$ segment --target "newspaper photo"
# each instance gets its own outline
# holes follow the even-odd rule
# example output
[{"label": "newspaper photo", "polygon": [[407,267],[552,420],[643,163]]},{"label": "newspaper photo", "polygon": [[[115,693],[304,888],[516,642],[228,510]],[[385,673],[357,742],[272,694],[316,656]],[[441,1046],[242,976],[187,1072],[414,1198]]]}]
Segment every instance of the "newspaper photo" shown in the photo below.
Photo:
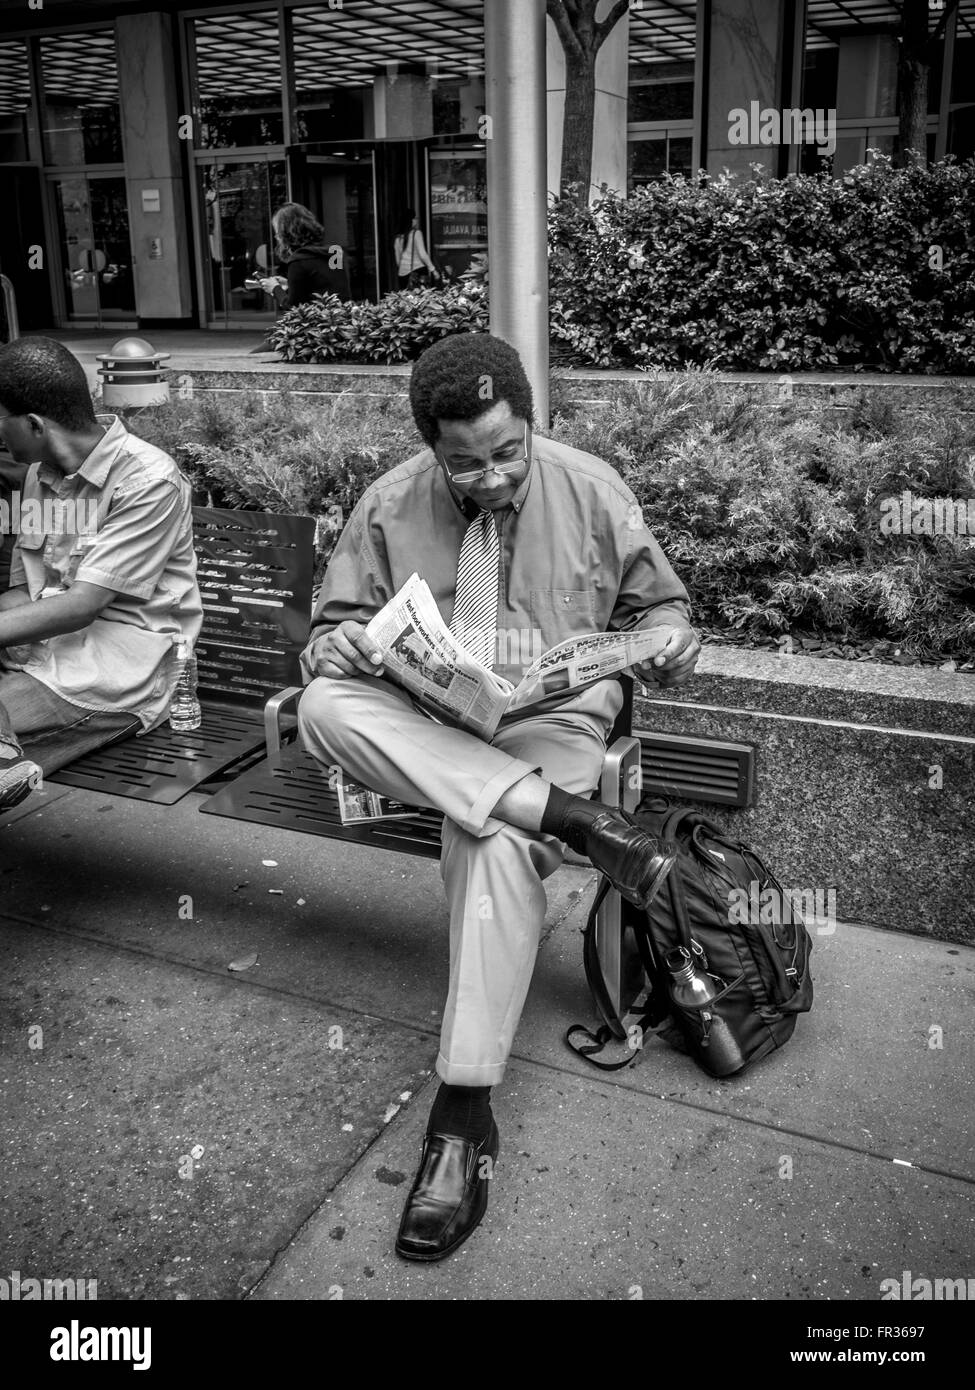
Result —
[{"label": "newspaper photo", "polygon": [[343,825],[380,820],[407,818],[417,813],[420,808],[396,801],[372,790],[343,773],[342,779],[337,784],[337,789],[341,821]]},{"label": "newspaper photo", "polygon": [[414,572],[399,591],[367,625],[366,632],[382,651],[387,673],[413,695],[426,710],[489,741],[505,713],[614,675],[636,665],[651,661],[666,643],[667,633],[656,629],[619,633],[596,633],[580,636],[553,647],[533,663],[517,686],[486,668],[471,655],[448,628],[426,582]]}]

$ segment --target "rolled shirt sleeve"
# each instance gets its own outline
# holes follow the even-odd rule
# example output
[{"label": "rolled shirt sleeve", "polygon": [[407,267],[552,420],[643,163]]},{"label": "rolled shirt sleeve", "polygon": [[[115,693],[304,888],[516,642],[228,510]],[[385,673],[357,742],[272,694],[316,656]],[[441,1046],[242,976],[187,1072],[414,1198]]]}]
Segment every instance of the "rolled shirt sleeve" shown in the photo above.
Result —
[{"label": "rolled shirt sleeve", "polygon": [[340,535],[328,564],[312,620],[309,641],[300,658],[304,684],[308,684],[313,675],[308,659],[310,647],[344,621],[351,620],[366,625],[394,594],[385,557],[378,557],[368,537],[367,508],[360,502]]},{"label": "rolled shirt sleeve", "polygon": [[[610,631],[632,631],[660,627],[689,626],[691,619],[690,603],[686,588],[678,578],[655,538],[644,523],[641,510],[634,497],[626,518],[628,545],[621,581],[609,626]],[[639,680],[652,681],[652,665],[640,665],[632,669]]]}]

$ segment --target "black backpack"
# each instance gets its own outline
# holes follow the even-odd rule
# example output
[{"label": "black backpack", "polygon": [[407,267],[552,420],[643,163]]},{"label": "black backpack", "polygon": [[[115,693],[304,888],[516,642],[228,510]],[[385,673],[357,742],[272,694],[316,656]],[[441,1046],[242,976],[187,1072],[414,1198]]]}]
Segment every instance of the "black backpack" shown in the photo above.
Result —
[{"label": "black backpack", "polygon": [[[712,1076],[732,1075],[786,1043],[794,1030],[798,1013],[810,1010],[814,991],[808,962],[813,942],[791,899],[754,849],[731,839],[702,814],[688,808],[668,810],[665,803],[647,803],[649,808],[625,819],[677,848],[678,859],[646,913],[622,899],[620,953],[621,997],[618,1009],[612,1004],[597,950],[597,913],[611,883],[603,875],[584,932],[584,964],[593,999],[604,1024],[594,1033],[580,1024],[568,1029],[565,1040],[573,1050],[604,1071],[614,1071],[630,1064],[650,1028],[679,1050],[687,1052]],[[668,963],[677,964],[689,958],[710,975],[719,992],[707,1006],[692,1010],[675,1007],[670,998]],[[612,1040],[628,1041],[632,1054],[621,1061],[603,1062],[592,1056]],[[642,994],[641,1015],[627,1026],[626,1020]],[[749,912],[732,911],[731,902],[749,902]],[[577,1033],[588,1039],[583,1045],[572,1041]],[[708,1048],[720,1036],[721,1045]]]}]

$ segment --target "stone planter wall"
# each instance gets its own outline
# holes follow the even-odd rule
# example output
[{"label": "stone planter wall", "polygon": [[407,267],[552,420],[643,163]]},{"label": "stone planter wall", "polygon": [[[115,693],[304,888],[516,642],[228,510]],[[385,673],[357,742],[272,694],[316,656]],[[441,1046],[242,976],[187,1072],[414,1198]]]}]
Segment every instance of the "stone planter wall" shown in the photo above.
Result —
[{"label": "stone planter wall", "polygon": [[799,656],[786,657],[729,647],[707,646],[691,684],[673,692],[651,688],[635,700],[634,728],[749,743],[756,749],[756,803],[748,809],[707,808],[715,820],[760,850],[785,888],[835,890],[838,919],[975,945],[975,676]]},{"label": "stone planter wall", "polygon": [[[331,400],[346,390],[367,395],[407,395],[411,365],[380,366],[284,364],[273,360],[183,356],[169,374],[173,394],[190,384],[194,392],[289,391],[311,399]],[[717,379],[724,390],[765,396],[776,404],[791,400],[798,411],[812,403],[823,403],[839,412],[849,408],[859,392],[893,392],[919,405],[948,405],[965,412],[975,412],[975,379],[873,374],[827,374],[721,373]],[[555,368],[552,373],[553,410],[565,399],[597,405],[622,384],[637,390],[649,379],[644,372]]]}]

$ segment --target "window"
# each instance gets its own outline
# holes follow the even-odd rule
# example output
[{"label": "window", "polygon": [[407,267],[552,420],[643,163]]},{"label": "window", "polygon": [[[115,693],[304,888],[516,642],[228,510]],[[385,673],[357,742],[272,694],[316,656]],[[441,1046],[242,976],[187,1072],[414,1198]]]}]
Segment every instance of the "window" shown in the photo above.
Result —
[{"label": "window", "polygon": [[629,191],[667,176],[691,176],[693,160],[693,128],[695,81],[695,64],[691,61],[633,62],[630,67],[628,94],[628,136],[627,187]]},{"label": "window", "polygon": [[[372,79],[367,73],[350,70],[342,60],[347,50],[346,16],[343,11],[319,4],[311,8],[297,8],[291,14],[295,93],[296,136],[299,143],[362,139],[365,132],[365,105],[367,98],[371,103]],[[362,19],[355,16],[350,33],[354,35],[361,31]]]},{"label": "window", "polygon": [[692,170],[692,136],[685,134],[672,135],[665,132],[658,135],[630,140],[628,146],[628,187],[630,191],[643,185],[661,179],[666,175],[690,177]]},{"label": "window", "polygon": [[198,108],[200,124],[198,147],[212,149],[280,145],[284,143],[279,33],[275,11],[199,19],[194,24]]},{"label": "window", "polygon": [[21,42],[0,43],[0,163],[24,161],[29,159],[28,136],[28,115],[30,108],[30,92],[26,48]]},{"label": "window", "polygon": [[43,90],[43,126],[45,160],[50,166],[75,167],[87,164],[122,163],[123,157],[119,108],[117,66],[113,31],[106,30],[44,38],[40,44]]},{"label": "window", "polygon": [[628,120],[629,124],[649,122],[693,119],[694,94],[694,84],[692,79],[688,81],[657,81],[630,85],[628,97]]}]

